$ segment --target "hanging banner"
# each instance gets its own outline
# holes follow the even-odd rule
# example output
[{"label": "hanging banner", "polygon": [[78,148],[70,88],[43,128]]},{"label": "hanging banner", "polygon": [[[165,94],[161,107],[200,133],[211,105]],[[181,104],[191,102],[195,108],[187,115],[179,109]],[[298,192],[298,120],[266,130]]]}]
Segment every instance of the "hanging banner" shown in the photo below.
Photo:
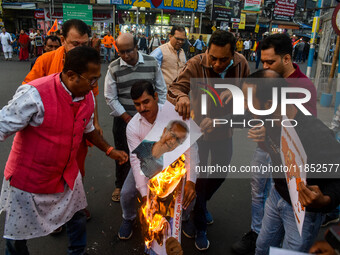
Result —
[{"label": "hanging banner", "polygon": [[259,31],[259,29],[260,25],[258,24],[256,24],[255,29],[255,31],[253,32],[258,33]]},{"label": "hanging banner", "polygon": [[237,0],[215,0],[213,1],[212,20],[221,21],[226,21],[230,22],[232,18],[233,19],[239,19],[240,17],[241,5],[241,1]]},{"label": "hanging banner", "polygon": [[240,21],[239,25],[239,29],[245,29],[246,19],[246,14],[245,13],[241,13]]},{"label": "hanging banner", "polygon": [[245,0],[244,5],[244,9],[242,9],[246,12],[257,13],[261,13],[261,0]]},{"label": "hanging banner", "polygon": [[274,19],[277,20],[292,21],[292,19],[295,14],[296,4],[297,4],[297,0],[276,0],[275,2],[275,6],[273,16]]},{"label": "hanging banner", "polygon": [[205,0],[111,0],[111,4],[121,5],[126,6],[131,6],[149,8],[153,8],[172,10],[201,12],[205,12],[206,7],[206,3]]},{"label": "hanging banner", "polygon": [[93,21],[93,12],[92,5],[72,4],[63,4],[63,20],[64,22],[71,19],[80,19],[86,23],[87,25],[91,25],[92,27]]}]

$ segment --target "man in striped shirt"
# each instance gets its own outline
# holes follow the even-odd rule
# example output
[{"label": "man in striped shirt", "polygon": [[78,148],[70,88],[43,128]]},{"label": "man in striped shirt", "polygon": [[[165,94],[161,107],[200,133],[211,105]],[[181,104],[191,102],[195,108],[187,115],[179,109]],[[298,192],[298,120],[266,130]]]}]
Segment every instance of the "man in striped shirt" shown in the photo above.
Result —
[{"label": "man in striped shirt", "polygon": [[[137,41],[131,34],[125,33],[127,34],[122,34],[117,38],[116,43],[120,57],[109,65],[107,74],[105,78],[104,95],[108,104],[112,111],[110,115],[114,117],[113,129],[113,133],[116,146],[127,153],[129,152],[126,137],[126,127],[130,120],[137,112],[130,95],[131,86],[138,80],[145,80],[152,83],[159,97],[159,103],[164,104],[166,100],[167,88],[160,68],[157,61],[154,57],[138,52]],[[112,195],[112,200],[118,202],[120,199],[120,191],[123,185],[125,179],[130,169],[130,163],[128,162],[122,165],[116,164],[116,187]]]}]

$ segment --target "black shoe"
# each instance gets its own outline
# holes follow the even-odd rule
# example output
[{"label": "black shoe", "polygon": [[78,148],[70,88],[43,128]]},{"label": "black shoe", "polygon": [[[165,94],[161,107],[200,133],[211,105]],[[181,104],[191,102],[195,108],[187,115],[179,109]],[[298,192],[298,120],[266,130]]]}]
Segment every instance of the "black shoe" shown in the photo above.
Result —
[{"label": "black shoe", "polygon": [[232,250],[238,254],[246,254],[250,253],[255,252],[256,245],[256,241],[258,236],[258,234],[251,230],[243,236],[241,240],[237,242],[232,245]]},{"label": "black shoe", "polygon": [[326,215],[325,219],[322,224],[321,227],[325,227],[331,224],[333,224],[339,222],[339,217],[335,218],[329,217],[331,216]]}]

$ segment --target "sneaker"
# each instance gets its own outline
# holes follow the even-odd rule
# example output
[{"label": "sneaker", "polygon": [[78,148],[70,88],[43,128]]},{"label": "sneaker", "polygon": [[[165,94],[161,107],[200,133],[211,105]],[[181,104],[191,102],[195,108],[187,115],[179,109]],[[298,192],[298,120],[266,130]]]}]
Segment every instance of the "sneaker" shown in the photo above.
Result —
[{"label": "sneaker", "polygon": [[251,230],[243,236],[241,240],[237,242],[232,245],[232,250],[238,254],[247,254],[253,252],[255,252],[256,246],[256,242],[258,235],[257,233]]},{"label": "sneaker", "polygon": [[133,228],[135,220],[127,220],[123,219],[123,220],[118,233],[118,236],[121,240],[125,240],[130,239],[133,233]]},{"label": "sneaker", "polygon": [[322,224],[321,227],[325,227],[331,224],[333,224],[339,222],[339,217],[335,218],[331,217],[327,215],[326,215],[325,219]]},{"label": "sneaker", "polygon": [[195,246],[198,250],[203,251],[208,249],[210,245],[210,243],[208,239],[205,231],[198,231],[195,238]]},{"label": "sneaker", "polygon": [[195,237],[196,230],[194,225],[191,220],[186,220],[188,221],[182,221],[182,231],[183,233],[186,237],[191,239]]},{"label": "sneaker", "polygon": [[205,214],[206,220],[208,225],[212,225],[214,222],[212,215],[210,214],[208,210],[206,210]]}]

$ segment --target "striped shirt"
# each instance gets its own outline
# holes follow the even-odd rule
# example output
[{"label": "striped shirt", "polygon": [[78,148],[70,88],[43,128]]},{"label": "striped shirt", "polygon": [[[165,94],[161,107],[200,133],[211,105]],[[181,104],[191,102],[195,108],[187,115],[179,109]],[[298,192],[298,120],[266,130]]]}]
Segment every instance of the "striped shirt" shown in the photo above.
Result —
[{"label": "striped shirt", "polygon": [[135,66],[132,66],[126,63],[123,59],[119,58],[111,63],[109,66],[107,74],[105,78],[104,95],[107,103],[112,111],[110,115],[117,117],[126,112],[131,116],[135,115],[136,111],[133,101],[130,95],[131,88],[134,83],[139,80],[148,80],[153,84],[159,97],[159,103],[164,104],[166,100],[167,88],[160,68],[155,58],[145,54],[138,52],[138,60]]}]

